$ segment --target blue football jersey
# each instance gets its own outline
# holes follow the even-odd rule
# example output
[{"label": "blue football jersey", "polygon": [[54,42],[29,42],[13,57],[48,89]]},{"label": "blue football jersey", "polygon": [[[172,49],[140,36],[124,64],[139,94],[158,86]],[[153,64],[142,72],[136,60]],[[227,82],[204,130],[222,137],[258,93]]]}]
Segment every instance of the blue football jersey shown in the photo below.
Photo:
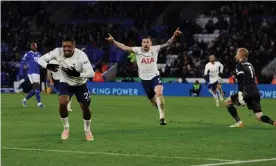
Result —
[{"label": "blue football jersey", "polygon": [[40,72],[40,67],[38,63],[37,62],[37,61],[41,55],[39,52],[36,52],[30,51],[28,52],[24,55],[20,64],[20,73],[23,74],[23,68],[25,63],[27,63],[29,68],[28,69],[28,74],[39,74]]}]

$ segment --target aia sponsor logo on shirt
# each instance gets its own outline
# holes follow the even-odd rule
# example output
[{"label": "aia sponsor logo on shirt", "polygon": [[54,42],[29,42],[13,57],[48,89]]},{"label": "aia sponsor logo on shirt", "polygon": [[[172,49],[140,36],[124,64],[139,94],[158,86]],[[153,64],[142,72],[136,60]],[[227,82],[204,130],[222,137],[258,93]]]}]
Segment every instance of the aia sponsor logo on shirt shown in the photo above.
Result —
[{"label": "aia sponsor logo on shirt", "polygon": [[141,62],[143,64],[150,64],[155,62],[154,58],[143,58]]}]

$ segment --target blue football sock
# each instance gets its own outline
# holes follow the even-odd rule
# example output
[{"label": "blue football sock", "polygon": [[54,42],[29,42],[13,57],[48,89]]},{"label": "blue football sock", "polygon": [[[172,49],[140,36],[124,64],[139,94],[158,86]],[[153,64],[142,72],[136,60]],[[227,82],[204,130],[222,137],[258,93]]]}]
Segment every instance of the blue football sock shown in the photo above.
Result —
[{"label": "blue football sock", "polygon": [[34,90],[31,90],[25,98],[26,100],[30,99],[34,94],[35,96],[35,94]]},{"label": "blue football sock", "polygon": [[41,101],[40,94],[40,90],[35,90],[36,99],[39,104]]}]

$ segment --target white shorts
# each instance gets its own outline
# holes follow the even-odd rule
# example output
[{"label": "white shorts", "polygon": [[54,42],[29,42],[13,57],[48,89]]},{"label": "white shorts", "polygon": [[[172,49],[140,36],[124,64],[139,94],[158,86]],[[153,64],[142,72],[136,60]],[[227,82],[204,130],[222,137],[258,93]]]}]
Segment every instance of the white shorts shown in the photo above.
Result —
[{"label": "white shorts", "polygon": [[31,84],[36,83],[40,83],[40,75],[38,74],[28,74],[28,77],[31,83]]}]

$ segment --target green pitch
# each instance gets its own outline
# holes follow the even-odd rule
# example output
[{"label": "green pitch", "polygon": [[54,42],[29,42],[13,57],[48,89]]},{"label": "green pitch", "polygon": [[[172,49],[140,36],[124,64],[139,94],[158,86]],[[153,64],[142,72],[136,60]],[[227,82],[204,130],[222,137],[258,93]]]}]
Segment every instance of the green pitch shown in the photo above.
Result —
[{"label": "green pitch", "polygon": [[[239,110],[240,116],[245,124],[245,128],[239,129],[227,128],[234,122],[223,106],[216,108],[212,98],[166,97],[166,108],[167,126],[160,126],[158,111],[152,107],[145,97],[96,96],[92,97],[91,109],[93,114],[92,127],[95,141],[86,143],[83,131],[82,113],[74,97],[72,102],[73,111],[70,115],[70,136],[68,141],[61,141],[60,136],[63,128],[58,113],[58,101],[56,95],[43,95],[42,100],[46,107],[42,110],[36,107],[35,97],[30,100],[27,108],[22,108],[21,101],[23,94],[2,94],[1,107],[1,118],[2,158],[1,162],[3,166],[123,166],[161,166],[166,165],[170,166],[210,165],[228,165],[257,166],[276,166],[276,127],[260,123],[256,120],[254,115],[244,107]],[[262,101],[264,113],[276,119],[276,99],[267,99]],[[265,160],[260,162],[260,158]]]}]

